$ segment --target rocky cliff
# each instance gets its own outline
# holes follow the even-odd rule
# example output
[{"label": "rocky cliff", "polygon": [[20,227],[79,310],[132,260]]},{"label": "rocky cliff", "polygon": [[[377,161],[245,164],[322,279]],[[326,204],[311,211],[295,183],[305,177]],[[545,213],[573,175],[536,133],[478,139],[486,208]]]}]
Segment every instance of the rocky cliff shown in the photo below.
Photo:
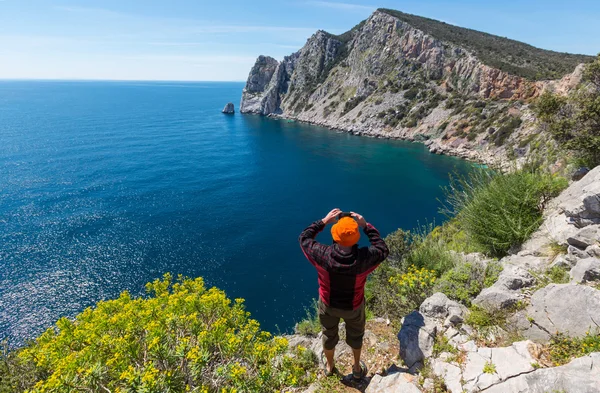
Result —
[{"label": "rocky cliff", "polygon": [[[252,69],[242,95],[241,112],[284,117],[369,136],[426,141],[432,152],[458,155],[470,159],[490,163],[510,158],[527,156],[539,143],[528,102],[547,88],[566,93],[580,82],[582,69],[576,64],[593,59],[586,56],[562,54],[537,49],[521,43],[389,10],[379,10],[348,32],[338,36],[322,31],[315,33],[299,51],[279,62],[270,57],[260,56]],[[555,80],[538,80],[548,76],[562,76]]]}]

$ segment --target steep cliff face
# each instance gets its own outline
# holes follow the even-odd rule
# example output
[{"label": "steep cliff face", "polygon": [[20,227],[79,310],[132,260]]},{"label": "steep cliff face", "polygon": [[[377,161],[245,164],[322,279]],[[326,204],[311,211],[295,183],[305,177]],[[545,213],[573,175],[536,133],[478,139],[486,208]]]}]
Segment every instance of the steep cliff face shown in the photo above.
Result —
[{"label": "steep cliff face", "polygon": [[[426,141],[432,152],[460,155],[465,158],[491,163],[511,157],[524,157],[530,154],[530,142],[535,140],[537,131],[533,127],[534,120],[526,103],[547,88],[563,92],[575,86],[580,78],[581,67],[572,75],[566,75],[563,81],[536,81],[487,65],[477,57],[473,48],[488,48],[491,36],[463,29],[470,34],[479,34],[470,45],[460,46],[454,41],[444,40],[438,28],[441,22],[417,19],[422,24],[435,23],[436,36],[414,26],[409,15],[378,10],[364,22],[339,37],[322,31],[315,33],[301,50],[278,63],[271,58],[259,57],[251,72],[242,97],[241,112],[286,117],[365,135]],[[526,76],[531,70],[514,66],[518,72]],[[533,48],[534,54],[540,51],[552,58],[554,53]],[[487,53],[488,64],[498,59]],[[501,67],[509,70],[513,63]],[[532,47],[517,43],[527,49]]]}]

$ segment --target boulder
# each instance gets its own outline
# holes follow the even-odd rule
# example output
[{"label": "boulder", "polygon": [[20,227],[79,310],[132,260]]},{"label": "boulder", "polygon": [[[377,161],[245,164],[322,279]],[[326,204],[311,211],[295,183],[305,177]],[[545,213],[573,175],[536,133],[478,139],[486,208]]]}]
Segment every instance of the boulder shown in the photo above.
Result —
[{"label": "boulder", "polygon": [[600,258],[600,245],[595,244],[590,246],[584,251],[590,256],[593,257]]},{"label": "boulder", "polygon": [[443,379],[448,391],[451,393],[463,393],[463,387],[461,383],[462,377],[462,373],[461,369],[457,366],[443,361],[435,360],[432,363],[432,369],[433,373]]},{"label": "boulder", "polygon": [[587,226],[581,229],[575,234],[567,239],[568,244],[578,248],[581,250],[584,250],[588,247],[600,243],[600,225],[594,225],[590,226]]},{"label": "boulder", "polygon": [[552,284],[534,293],[530,304],[523,313],[533,322],[520,327],[525,337],[535,340],[544,341],[548,340],[550,336],[558,332],[574,337],[584,336],[589,329],[597,327],[600,322],[600,291],[588,286],[573,284]]},{"label": "boulder", "polygon": [[230,102],[226,104],[226,105],[222,111],[222,113],[227,114],[233,114],[235,113],[234,104]]},{"label": "boulder", "polygon": [[549,268],[559,267],[565,269],[569,269],[571,268],[577,263],[578,259],[571,256],[564,255],[560,255],[555,258],[553,262],[549,265]]},{"label": "boulder", "polygon": [[592,224],[600,224],[600,165],[585,175],[581,180],[570,185],[556,200],[559,209],[579,227],[583,227]]},{"label": "boulder", "polygon": [[365,393],[421,393],[421,390],[415,385],[417,378],[413,375],[402,372],[397,372],[386,376],[376,375],[372,378],[368,386],[365,391]]},{"label": "boulder", "polygon": [[600,279],[600,259],[596,258],[586,258],[578,261],[575,267],[571,268],[570,275],[573,281],[577,283],[583,283],[589,281],[594,281]]},{"label": "boulder", "polygon": [[438,292],[423,301],[419,309],[420,313],[430,318],[446,319],[453,323],[461,323],[466,312],[466,307],[455,301],[449,299],[445,294]]},{"label": "boulder", "polygon": [[489,310],[496,310],[505,309],[513,306],[521,299],[521,295],[514,291],[510,291],[494,285],[492,287],[486,288],[480,292],[480,294],[473,300],[473,304]]},{"label": "boulder", "polygon": [[486,391],[486,393],[544,393],[551,392],[588,393],[596,393],[600,392],[600,353],[593,353],[589,355],[581,358],[575,359],[566,365],[558,367],[539,369],[516,376],[503,382],[490,387]]},{"label": "boulder", "polygon": [[569,256],[575,259],[579,259],[586,258],[588,257],[587,251],[586,253],[585,250],[581,250],[581,249],[572,245],[569,245],[567,251]]},{"label": "boulder", "polygon": [[502,287],[509,290],[515,291],[523,288],[532,286],[535,282],[535,278],[526,270],[517,266],[511,265],[507,265],[504,269],[500,274],[494,286]]},{"label": "boulder", "polygon": [[473,301],[474,304],[492,310],[506,309],[516,304],[523,296],[520,291],[523,288],[532,286],[535,282],[535,278],[526,270],[519,266],[537,266],[541,264],[540,258],[529,256],[511,256],[503,260],[504,269],[500,274],[497,281],[490,287],[483,290],[480,293]]},{"label": "boulder", "polygon": [[401,329],[398,335],[400,343],[400,357],[411,371],[415,371],[419,369],[423,366],[423,360],[432,355],[433,347],[437,329],[435,322],[417,311],[413,311],[403,319]]}]

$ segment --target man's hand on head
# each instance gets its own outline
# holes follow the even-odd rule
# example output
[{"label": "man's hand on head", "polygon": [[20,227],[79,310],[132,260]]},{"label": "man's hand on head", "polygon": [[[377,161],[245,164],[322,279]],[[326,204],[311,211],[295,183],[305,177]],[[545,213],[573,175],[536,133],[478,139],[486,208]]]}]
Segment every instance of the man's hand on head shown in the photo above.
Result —
[{"label": "man's hand on head", "polygon": [[360,227],[365,228],[367,225],[367,223],[363,216],[357,213],[353,212],[351,212],[351,216],[355,219]]},{"label": "man's hand on head", "polygon": [[327,225],[335,220],[342,211],[338,208],[334,208],[336,209],[331,210],[322,220],[325,225]]}]

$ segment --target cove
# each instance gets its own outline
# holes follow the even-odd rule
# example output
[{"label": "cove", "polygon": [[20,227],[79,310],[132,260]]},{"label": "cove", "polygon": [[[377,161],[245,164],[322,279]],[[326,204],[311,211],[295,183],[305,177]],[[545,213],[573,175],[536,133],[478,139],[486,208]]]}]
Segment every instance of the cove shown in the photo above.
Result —
[{"label": "cove", "polygon": [[[411,229],[423,223],[444,220],[437,212],[449,172],[466,173],[473,165],[455,158],[430,154],[422,144],[360,137],[303,124],[248,115],[225,115],[220,112],[226,102],[238,102],[244,84],[240,83],[0,81],[0,338],[19,343],[38,334],[62,316],[72,317],[98,300],[116,297],[124,289],[135,295],[144,294],[144,284],[167,273],[204,277],[207,283],[224,289],[231,298],[245,297],[248,309],[267,331],[289,331],[305,314],[305,309],[317,295],[316,271],[303,257],[297,242],[298,233],[311,222],[321,218],[333,207],[360,212],[385,235],[399,228]],[[318,239],[331,242],[327,230]]]}]

